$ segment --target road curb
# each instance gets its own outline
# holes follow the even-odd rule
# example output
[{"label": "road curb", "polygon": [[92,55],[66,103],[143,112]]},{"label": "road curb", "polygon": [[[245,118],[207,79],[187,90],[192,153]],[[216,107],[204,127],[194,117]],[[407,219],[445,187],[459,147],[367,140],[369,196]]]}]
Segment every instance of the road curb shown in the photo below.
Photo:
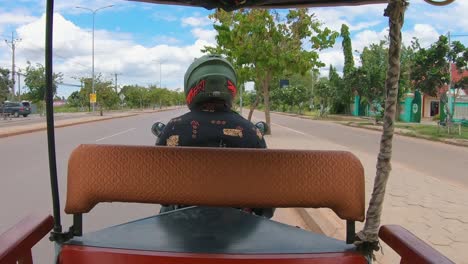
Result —
[{"label": "road curb", "polygon": [[[443,143],[453,145],[464,147],[468,147],[468,142],[461,142],[453,141],[445,139],[439,139],[426,136],[422,135],[415,135],[397,131],[394,131],[394,134],[396,134],[407,137],[416,138],[422,139],[430,141]],[[357,128],[370,130],[377,131],[382,131],[382,128],[378,127],[373,127],[361,126],[356,124],[350,123],[338,123],[345,126],[347,126]]]},{"label": "road curb", "polygon": [[[464,147],[468,147],[468,142],[462,142],[454,141],[447,139],[440,139],[429,137],[430,136],[418,135],[410,134],[397,131],[394,132],[394,133],[402,136],[422,139],[435,142],[443,143],[451,145],[459,146]],[[382,129],[378,127],[371,127],[361,126],[351,123],[343,123],[344,121],[329,120],[329,121],[337,123],[343,125],[351,127],[377,131],[382,131]],[[271,112],[273,113],[288,116],[295,117],[303,119],[314,120],[319,121],[323,119],[315,119],[307,116],[296,114],[287,113],[279,112]],[[347,121],[350,122],[354,122],[352,121]],[[328,120],[324,120],[322,121],[326,121]]]},{"label": "road curb", "polygon": [[[168,111],[178,109],[176,108],[169,108],[165,109],[161,109],[149,111],[144,111],[137,113],[131,113],[123,115],[117,116],[112,116],[94,119],[90,120],[86,120],[73,122],[71,118],[71,123],[59,124],[55,124],[54,128],[60,128],[90,123],[109,120],[113,119],[124,118],[138,115],[143,114],[147,114],[151,113]],[[33,128],[23,128],[25,129],[18,128],[18,131],[6,132],[4,133],[0,132],[0,138],[4,138],[14,136],[42,131],[47,130],[47,126],[45,122],[41,127]]]}]

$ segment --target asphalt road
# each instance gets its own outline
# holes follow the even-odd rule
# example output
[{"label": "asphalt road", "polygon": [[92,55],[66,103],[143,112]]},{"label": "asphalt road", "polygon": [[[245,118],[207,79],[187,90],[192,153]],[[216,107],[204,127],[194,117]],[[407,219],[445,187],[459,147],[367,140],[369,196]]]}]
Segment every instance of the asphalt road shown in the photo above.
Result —
[{"label": "asphalt road", "polygon": [[[468,187],[468,148],[445,144],[426,140],[395,135],[393,142],[393,150],[392,161],[397,162],[424,174],[456,184]],[[355,150],[367,153],[376,157],[379,151],[380,145],[381,132],[357,128],[349,127],[339,124],[333,122],[301,119],[278,114],[272,114],[273,130],[278,127],[274,124],[294,130],[300,134],[312,135],[348,148],[352,151]],[[264,120],[264,114],[258,112],[254,115],[256,119]]]},{"label": "asphalt road", "polygon": [[[44,131],[4,138],[0,138],[0,234],[31,212],[51,212],[51,201],[47,152],[46,133]],[[66,182],[66,168],[69,155],[74,148],[83,143],[114,144],[153,145],[156,139],[150,132],[151,125],[157,121],[167,122],[171,117],[182,114],[186,109],[175,110],[116,119],[56,129],[57,160],[62,211],[63,212]],[[399,136],[395,136],[394,145],[394,156],[393,160],[431,176],[468,186],[468,148],[465,148]],[[347,127],[330,122],[307,120],[272,114],[273,130],[288,129],[304,135],[310,135],[372,155],[377,155],[379,148],[380,133],[361,129]],[[98,205],[98,210],[94,210],[84,218],[84,230],[90,231],[114,224],[152,215],[158,211],[158,206],[152,205],[115,204]],[[37,263],[50,263],[54,253],[49,241],[42,241],[33,252],[38,259]],[[72,217],[62,216],[64,228],[70,226]],[[255,114],[258,119],[264,119],[260,112]]]}]

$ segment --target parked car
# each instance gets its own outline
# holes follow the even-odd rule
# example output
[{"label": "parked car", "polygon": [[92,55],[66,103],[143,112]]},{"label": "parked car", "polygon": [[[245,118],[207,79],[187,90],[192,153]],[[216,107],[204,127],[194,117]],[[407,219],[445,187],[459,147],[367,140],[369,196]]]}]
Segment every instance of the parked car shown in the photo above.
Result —
[{"label": "parked car", "polygon": [[31,112],[31,110],[30,103],[25,101],[23,102],[6,102],[2,105],[0,105],[0,111],[3,115],[7,114],[12,115],[15,117],[19,117],[21,114],[23,117],[27,117]]}]

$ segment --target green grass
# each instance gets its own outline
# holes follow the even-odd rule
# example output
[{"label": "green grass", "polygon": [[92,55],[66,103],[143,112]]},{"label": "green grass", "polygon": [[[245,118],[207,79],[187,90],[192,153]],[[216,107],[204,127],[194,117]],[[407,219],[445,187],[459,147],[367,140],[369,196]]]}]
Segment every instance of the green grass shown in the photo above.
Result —
[{"label": "green grass", "polygon": [[55,106],[54,109],[54,113],[64,113],[81,112],[85,112],[89,109],[85,108],[84,107],[84,111],[80,111],[80,108],[68,106],[67,105],[63,105],[61,106]]},{"label": "green grass", "polygon": [[436,139],[439,138],[449,138],[468,139],[468,127],[461,127],[461,135],[459,135],[458,125],[456,125],[450,129],[450,135],[446,127],[440,127],[432,125],[420,125],[422,124],[414,125],[409,125],[397,124],[396,127],[410,130],[416,135],[422,135],[431,137]]},{"label": "green grass", "polygon": [[[463,139],[468,140],[468,127],[461,126],[461,135],[459,135],[458,124],[451,128],[449,134],[446,127],[439,127],[435,125],[428,125],[412,123],[410,124],[396,124],[394,127],[405,130],[400,132],[408,136],[419,137],[423,137],[430,138],[435,140],[442,139]],[[359,126],[373,126],[373,123],[367,122],[348,122],[348,124],[353,123]]]}]

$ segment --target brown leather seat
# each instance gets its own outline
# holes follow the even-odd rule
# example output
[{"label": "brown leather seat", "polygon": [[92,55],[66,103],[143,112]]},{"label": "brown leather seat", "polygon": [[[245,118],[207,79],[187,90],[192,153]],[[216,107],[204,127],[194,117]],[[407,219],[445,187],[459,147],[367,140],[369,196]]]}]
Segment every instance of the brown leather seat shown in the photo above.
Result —
[{"label": "brown leather seat", "polygon": [[364,221],[364,171],[360,162],[353,154],[343,151],[320,151],[210,148],[126,146],[97,145],[80,145],[72,154],[69,161],[67,196],[65,211],[70,214],[88,213],[98,202],[131,202],[169,204],[187,204],[209,206],[244,207],[297,207],[316,208],[323,207],[330,208],[342,219],[357,221]]}]

